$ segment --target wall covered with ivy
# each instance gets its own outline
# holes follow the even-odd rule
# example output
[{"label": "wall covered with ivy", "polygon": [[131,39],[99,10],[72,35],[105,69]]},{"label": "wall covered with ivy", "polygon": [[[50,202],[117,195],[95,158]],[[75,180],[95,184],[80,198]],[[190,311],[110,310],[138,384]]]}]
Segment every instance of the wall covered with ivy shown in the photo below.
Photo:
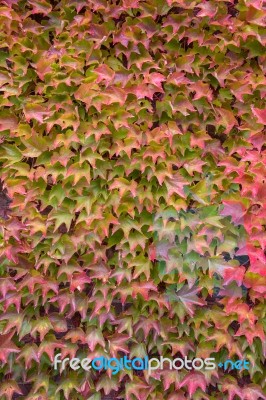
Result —
[{"label": "wall covered with ivy", "polygon": [[[0,399],[55,400],[67,399],[76,400],[122,399],[129,400],[254,400],[265,399],[265,373],[266,217],[266,103],[265,66],[266,20],[265,3],[261,0],[178,0],[61,0],[0,0],[0,179]],[[61,374],[51,366],[58,351],[65,357],[118,357],[126,353],[130,357],[214,357],[217,361],[245,359],[251,364],[249,370],[177,371],[167,369],[154,371],[121,371],[115,376],[108,371],[73,371],[67,368]]]}]

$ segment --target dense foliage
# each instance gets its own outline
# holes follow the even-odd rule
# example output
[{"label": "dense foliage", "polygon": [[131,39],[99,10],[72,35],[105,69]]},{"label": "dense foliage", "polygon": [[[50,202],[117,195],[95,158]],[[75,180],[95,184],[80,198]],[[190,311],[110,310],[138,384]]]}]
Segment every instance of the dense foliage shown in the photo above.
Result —
[{"label": "dense foliage", "polygon": [[[1,196],[0,277],[0,399],[24,398],[29,400],[90,399],[162,400],[203,399],[254,400],[265,399],[265,369],[266,219],[266,151],[265,140],[266,108],[265,3],[261,0],[143,0],[61,0],[1,0],[0,15],[1,34],[0,47],[0,157],[2,188]],[[110,355],[188,357],[215,357],[218,362],[229,358],[250,360],[251,370],[180,371],[158,370],[148,377],[147,373],[125,371],[113,376],[109,373],[64,370],[61,375],[51,367],[54,357],[59,350],[64,357]]]}]

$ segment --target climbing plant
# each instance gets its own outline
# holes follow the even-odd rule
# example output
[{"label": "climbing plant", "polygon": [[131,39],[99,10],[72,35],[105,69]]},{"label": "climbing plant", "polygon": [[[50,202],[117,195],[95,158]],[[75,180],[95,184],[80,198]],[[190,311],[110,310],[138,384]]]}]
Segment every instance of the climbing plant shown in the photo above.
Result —
[{"label": "climbing plant", "polygon": [[[265,3],[261,0],[116,0],[50,0],[0,0],[0,160],[1,176],[0,213],[0,399],[57,400],[137,399],[250,400],[265,399],[266,355],[265,335],[266,155]],[[134,371],[123,370],[114,376],[111,371],[57,370],[53,368],[54,356],[59,352],[65,357],[146,357],[213,357],[217,361],[248,359],[250,369],[174,370]]]}]

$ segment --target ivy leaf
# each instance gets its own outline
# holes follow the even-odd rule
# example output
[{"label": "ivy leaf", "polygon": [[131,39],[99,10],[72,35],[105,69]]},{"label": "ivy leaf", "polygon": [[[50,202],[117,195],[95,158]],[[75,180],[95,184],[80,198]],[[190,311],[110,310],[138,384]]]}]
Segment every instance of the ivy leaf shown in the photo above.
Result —
[{"label": "ivy leaf", "polygon": [[61,210],[57,210],[59,211],[53,211],[50,215],[48,219],[50,221],[55,220],[54,231],[54,232],[63,224],[65,224],[67,231],[69,231],[70,227],[73,217],[74,216],[67,211]]},{"label": "ivy leaf", "polygon": [[10,130],[11,131],[15,130],[18,126],[18,121],[16,117],[11,115],[10,114],[3,111],[1,112],[0,113],[0,131]]},{"label": "ivy leaf", "polygon": [[50,313],[49,318],[55,332],[61,333],[62,332],[66,332],[67,330],[67,323],[65,318],[59,314],[55,313]]},{"label": "ivy leaf", "polygon": [[198,372],[189,372],[185,377],[180,383],[179,387],[181,388],[185,386],[188,388],[188,393],[190,397],[195,393],[198,388],[201,388],[202,391],[205,392],[207,384],[205,378],[203,374]]},{"label": "ivy leaf", "polygon": [[137,279],[142,273],[146,276],[147,282],[150,278],[150,274],[152,265],[150,261],[142,254],[140,254],[140,255],[136,257],[131,261],[129,265],[134,268],[133,279]]},{"label": "ivy leaf", "polygon": [[87,399],[89,400],[101,400],[101,394],[100,393],[96,393],[94,394]]},{"label": "ivy leaf", "polygon": [[130,382],[127,382],[125,386],[126,400],[131,400],[133,394],[138,400],[142,400],[147,399],[149,394],[152,389],[150,386],[143,382],[140,378],[136,377],[135,376],[134,381]]},{"label": "ivy leaf", "polygon": [[2,396],[7,400],[12,400],[14,393],[18,393],[17,394],[23,395],[23,393],[17,384],[14,380],[7,380],[0,385],[0,396]]},{"label": "ivy leaf", "polygon": [[248,387],[244,387],[242,390],[242,397],[240,397],[244,400],[257,400],[259,399],[266,400],[266,397],[258,386],[254,384],[255,385],[248,385]]},{"label": "ivy leaf", "polygon": [[231,200],[226,200],[228,201],[223,201],[223,206],[224,204],[223,210],[219,213],[223,216],[230,216],[232,220],[236,225],[243,224],[244,220],[243,218],[246,212],[246,211],[242,203],[240,202],[235,201]]},{"label": "ivy leaf", "polygon": [[154,291],[157,292],[157,287],[151,282],[132,282],[131,285],[132,291],[132,295],[135,299],[138,293],[139,294],[146,300],[148,300],[150,291]]},{"label": "ivy leaf", "polygon": [[21,314],[9,312],[10,313],[6,313],[0,316],[0,321],[5,320],[7,320],[7,323],[4,330],[3,329],[3,333],[8,333],[11,329],[15,327],[16,329],[16,331],[18,334],[21,329],[24,317],[24,316],[21,312]]},{"label": "ivy leaf", "polygon": [[125,334],[116,334],[116,333],[108,337],[109,349],[109,350],[111,357],[117,357],[118,352],[120,351],[125,353],[129,353],[129,351],[127,343],[129,339],[129,336]]},{"label": "ivy leaf", "polygon": [[243,280],[243,267],[239,267],[239,263],[235,260],[231,260],[230,262],[226,262],[223,258],[217,257],[212,257],[208,259],[209,274],[210,274],[211,278],[215,272],[223,277],[227,276],[226,277],[227,281],[228,284],[232,279],[233,281],[233,276],[237,276],[237,272],[235,270],[239,268],[239,273],[240,273],[239,277],[241,280],[241,275]]},{"label": "ivy leaf", "polygon": [[190,193],[191,191],[192,196],[195,200],[201,204],[206,205],[208,204],[208,199],[210,195],[211,194],[209,185],[208,185],[206,180],[199,181],[196,185],[191,188],[189,188]]},{"label": "ivy leaf", "polygon": [[266,109],[262,109],[256,108],[253,106],[252,107],[252,111],[256,118],[259,124],[260,123],[264,125],[266,125]]},{"label": "ivy leaf", "polygon": [[216,108],[220,116],[217,120],[218,124],[219,124],[225,127],[225,133],[228,134],[236,124],[237,126],[238,124],[233,112],[230,110],[223,108]]},{"label": "ivy leaf", "polygon": [[40,340],[43,341],[44,337],[49,331],[53,329],[53,327],[48,317],[43,317],[33,322],[33,327],[31,333],[33,336],[37,331],[40,335]]},{"label": "ivy leaf", "polygon": [[184,186],[188,184],[189,182],[180,175],[176,174],[172,176],[174,177],[168,178],[166,178],[165,183],[165,184],[167,187],[169,196],[170,196],[174,193],[178,194],[180,197],[185,198],[186,196],[184,190]]},{"label": "ivy leaf", "polygon": [[239,396],[239,398],[242,398],[242,390],[237,386],[237,382],[235,378],[231,376],[226,376],[226,378],[222,379],[222,391],[223,393],[227,391],[228,393],[228,400],[232,400],[236,397],[234,396]]},{"label": "ivy leaf", "polygon": [[10,279],[0,278],[0,291],[1,295],[5,298],[8,292],[15,290],[15,291],[17,290],[15,285],[14,284]]},{"label": "ivy leaf", "polygon": [[106,396],[113,390],[117,391],[119,387],[119,384],[115,378],[116,377],[111,376],[111,378],[106,375],[103,375],[98,381],[96,384],[96,390],[99,391],[100,391],[102,388]]},{"label": "ivy leaf", "polygon": [[38,358],[40,359],[45,352],[48,355],[51,362],[51,364],[54,360],[54,355],[55,351],[59,348],[61,349],[65,347],[64,346],[60,341],[57,341],[55,335],[51,334],[50,335],[46,335],[45,340],[41,339],[41,343],[39,346],[39,348],[37,354]]},{"label": "ivy leaf", "polygon": [[32,8],[31,13],[39,14],[40,13],[46,15],[52,11],[52,6],[44,0],[36,0],[38,1],[29,0],[29,5],[30,3],[33,7],[33,10]]},{"label": "ivy leaf", "polygon": [[68,400],[70,398],[70,394],[73,390],[78,391],[79,389],[79,383],[77,377],[74,373],[70,373],[67,377],[68,378],[62,377],[62,378],[56,390],[56,394],[60,392],[62,390],[64,394],[64,398]]},{"label": "ivy leaf", "polygon": [[3,363],[7,363],[8,356],[12,353],[18,353],[21,351],[20,350],[11,340],[14,334],[14,332],[10,332],[10,333],[2,335],[0,335],[0,359]]},{"label": "ivy leaf", "polygon": [[30,368],[31,365],[32,367],[32,362],[33,360],[38,363],[39,362],[38,351],[38,346],[34,343],[30,343],[32,344],[27,344],[24,346],[23,347],[20,353],[17,358],[18,362],[20,359],[24,359],[26,369]]},{"label": "ivy leaf", "polygon": [[50,113],[43,105],[35,103],[27,103],[24,108],[24,112],[26,119],[27,123],[28,122],[32,119],[34,119],[41,123],[43,123],[45,118],[46,118]]},{"label": "ivy leaf", "polygon": [[90,351],[94,352],[96,345],[100,345],[101,347],[105,348],[105,341],[101,331],[98,329],[92,329],[86,333],[86,340],[88,344]]},{"label": "ivy leaf", "polygon": [[37,157],[47,150],[48,144],[45,138],[41,136],[36,136],[34,135],[32,136],[26,140],[21,139],[22,143],[24,144],[26,148],[24,151],[24,155],[27,157]]},{"label": "ivy leaf", "polygon": [[205,304],[205,301],[201,299],[197,296],[197,294],[200,290],[200,288],[195,287],[195,286],[191,288],[187,285],[184,285],[182,288],[175,292],[171,291],[168,291],[168,295],[170,303],[181,301],[189,313],[193,316],[194,312],[195,305],[199,305],[201,306]]},{"label": "ivy leaf", "polygon": [[43,389],[47,392],[49,391],[49,378],[42,373],[41,373],[34,379],[33,383],[34,382],[32,389],[33,394],[38,393],[38,390],[42,388]]}]

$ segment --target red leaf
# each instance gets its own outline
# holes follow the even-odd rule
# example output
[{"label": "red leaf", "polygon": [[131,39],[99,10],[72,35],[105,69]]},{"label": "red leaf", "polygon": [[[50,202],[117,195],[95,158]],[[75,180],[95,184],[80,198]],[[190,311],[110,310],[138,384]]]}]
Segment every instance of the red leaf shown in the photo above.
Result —
[{"label": "red leaf", "polygon": [[246,212],[246,211],[242,203],[232,200],[228,200],[223,202],[224,207],[223,210],[219,213],[223,216],[231,216],[232,221],[237,225],[241,224],[245,224],[243,218]]},{"label": "red leaf", "polygon": [[241,399],[244,400],[266,400],[266,397],[258,386],[252,384],[247,387],[244,387],[242,390],[242,394]]},{"label": "red leaf", "polygon": [[98,75],[97,82],[98,83],[102,81],[106,81],[107,85],[114,79],[115,75],[115,72],[107,65],[103,64],[102,65],[97,67],[95,70],[95,73],[96,71]]},{"label": "red leaf", "polygon": [[0,278],[0,292],[5,299],[6,295],[9,291],[16,290],[16,286],[14,285],[10,279],[4,278]]},{"label": "red leaf", "polygon": [[33,104],[26,104],[24,108],[24,113],[27,121],[29,121],[32,119],[36,119],[38,122],[43,123],[45,116],[46,118],[49,114],[49,113],[45,107],[40,104],[36,104],[32,103]]},{"label": "red leaf", "polygon": [[243,398],[242,397],[241,389],[238,386],[236,379],[230,376],[227,376],[222,383],[222,391],[223,393],[227,391],[228,393],[228,400],[233,400],[235,397],[235,395],[239,396],[239,398]]},{"label": "red leaf", "polygon": [[20,350],[11,340],[14,334],[14,332],[11,332],[11,333],[0,335],[0,361],[3,361],[1,362],[6,363],[9,355],[11,354],[9,353],[18,353],[21,351]]},{"label": "red leaf", "polygon": [[224,269],[223,277],[224,279],[224,284],[227,285],[231,282],[233,281],[237,282],[237,285],[240,286],[242,285],[243,280],[245,273],[245,268],[244,266],[234,267],[229,266],[229,267]]},{"label": "red leaf", "polygon": [[262,109],[256,108],[252,106],[252,111],[256,118],[258,122],[264,125],[266,125],[266,109]]},{"label": "red leaf", "polygon": [[187,374],[180,384],[180,388],[184,387],[185,385],[188,389],[189,396],[191,397],[195,392],[198,388],[201,388],[203,392],[206,390],[206,382],[205,378],[203,374],[198,372],[192,372],[188,374]]},{"label": "red leaf", "polygon": [[135,299],[138,293],[139,294],[146,300],[148,300],[149,296],[149,291],[157,291],[157,288],[153,283],[149,282],[133,282],[131,285],[133,291],[132,295]]},{"label": "red leaf", "polygon": [[109,350],[111,357],[117,357],[118,352],[121,351],[125,353],[129,353],[129,350],[127,344],[126,345],[127,342],[130,338],[130,336],[125,334],[115,334],[113,335],[108,337],[109,349]]},{"label": "red leaf", "polygon": [[259,337],[263,343],[265,340],[265,335],[264,330],[262,325],[258,322],[257,324],[253,326],[249,326],[241,325],[237,332],[236,331],[235,336],[244,336],[247,340],[250,346],[251,346],[253,342],[255,337]]},{"label": "red leaf", "polygon": [[17,4],[19,0],[3,0],[3,3],[7,5],[12,7],[14,5],[12,4]]},{"label": "red leaf", "polygon": [[215,16],[217,11],[217,6],[216,6],[210,2],[203,2],[203,3],[198,5],[198,6],[201,10],[197,15],[197,17],[203,17],[207,16],[211,18]]},{"label": "red leaf", "polygon": [[9,116],[1,115],[0,118],[0,131],[7,130],[12,130],[16,129],[18,125],[17,118],[14,116]]},{"label": "red leaf", "polygon": [[225,133],[227,134],[231,131],[234,126],[238,124],[233,112],[230,110],[229,110],[222,108],[217,108],[218,113],[219,111],[220,117],[217,117],[217,120],[218,124],[223,126],[227,129],[225,129]]}]

